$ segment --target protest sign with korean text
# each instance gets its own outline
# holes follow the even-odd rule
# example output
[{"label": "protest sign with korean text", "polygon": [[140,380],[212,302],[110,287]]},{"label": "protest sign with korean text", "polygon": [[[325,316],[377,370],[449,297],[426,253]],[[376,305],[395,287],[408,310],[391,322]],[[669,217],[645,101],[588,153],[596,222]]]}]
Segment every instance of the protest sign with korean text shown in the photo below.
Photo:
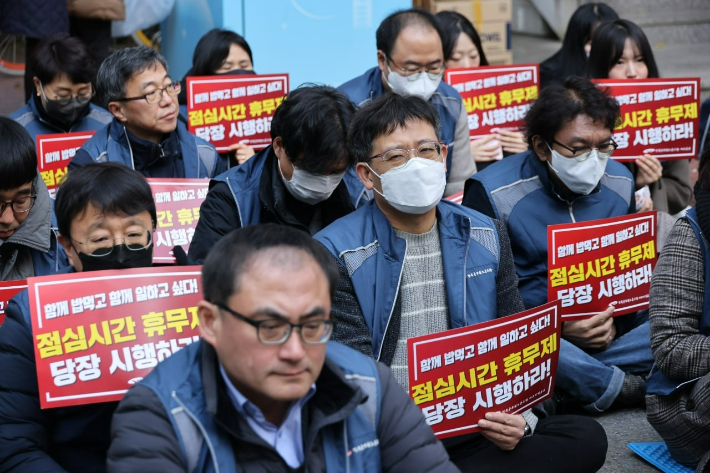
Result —
[{"label": "protest sign with korean text", "polygon": [[0,324],[1,326],[5,318],[5,312],[9,301],[19,292],[27,288],[26,280],[18,280],[12,281],[0,282]]},{"label": "protest sign with korean text", "polygon": [[605,311],[611,303],[615,305],[614,317],[648,308],[651,277],[657,259],[656,240],[657,211],[651,211],[617,217],[583,222],[548,226],[548,300],[561,299],[561,315],[563,319],[584,319]]},{"label": "protest sign with korean text", "polygon": [[34,346],[41,407],[46,408],[87,404],[120,400],[126,390],[146,376],[159,362],[199,339],[197,305],[201,298],[200,266],[183,267],[160,267],[64,274],[28,279],[28,286]]},{"label": "protest sign with korean text", "polygon": [[618,80],[606,79],[593,81],[600,87],[608,89],[610,94],[615,97],[621,108],[621,114],[612,138],[619,146],[612,156],[615,160],[631,162],[647,152],[660,160],[696,158],[698,153],[700,80],[696,78],[686,79],[673,79],[632,79]]},{"label": "protest sign with korean text", "polygon": [[552,395],[559,353],[560,323],[558,301],[503,318],[424,336],[407,339],[410,395],[439,439],[480,431],[478,423],[488,412],[521,413]]},{"label": "protest sign with korean text", "polygon": [[257,150],[262,149],[271,144],[270,128],[274,112],[289,92],[289,74],[273,74],[271,75],[224,75],[187,78],[188,122],[189,131],[210,142],[221,152],[227,151],[231,144],[242,142]]},{"label": "protest sign with korean text", "polygon": [[156,204],[157,218],[157,225],[153,237],[154,248],[153,263],[168,264],[175,263],[172,248],[180,245],[187,254],[200,216],[200,207],[208,192],[209,180],[205,179],[171,179],[153,178],[148,180]]},{"label": "protest sign with korean text", "polygon": [[65,133],[38,135],[36,138],[36,143],[38,162],[38,168],[43,179],[50,193],[53,198],[63,176],[66,174],[68,165],[78,149],[94,134],[94,131],[81,132]]},{"label": "protest sign with korean text", "polygon": [[447,69],[445,73],[445,81],[460,93],[466,107],[471,141],[489,134],[496,129],[517,131],[524,123],[524,118],[533,101],[537,98],[539,85],[539,67],[536,63],[524,65],[488,66],[475,68],[457,69]]}]

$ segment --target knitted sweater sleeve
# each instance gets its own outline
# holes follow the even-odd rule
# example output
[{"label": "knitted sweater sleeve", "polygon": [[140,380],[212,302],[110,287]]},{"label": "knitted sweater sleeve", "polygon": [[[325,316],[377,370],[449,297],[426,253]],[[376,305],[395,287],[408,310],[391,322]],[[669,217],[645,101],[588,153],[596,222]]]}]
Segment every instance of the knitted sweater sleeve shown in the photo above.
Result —
[{"label": "knitted sweater sleeve", "polygon": [[518,290],[518,279],[515,267],[510,241],[505,225],[500,220],[494,220],[500,243],[500,257],[498,274],[496,279],[497,289],[497,317],[502,317],[523,311],[525,307]]}]

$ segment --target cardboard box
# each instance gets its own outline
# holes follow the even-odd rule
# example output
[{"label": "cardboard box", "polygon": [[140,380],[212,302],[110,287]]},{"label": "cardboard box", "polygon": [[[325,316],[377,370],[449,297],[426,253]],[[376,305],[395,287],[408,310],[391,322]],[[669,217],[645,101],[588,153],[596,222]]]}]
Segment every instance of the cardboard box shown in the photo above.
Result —
[{"label": "cardboard box", "polygon": [[478,30],[483,23],[494,22],[510,22],[512,19],[512,0],[414,0],[413,6],[425,9],[435,13],[443,11],[456,11],[471,21]]},{"label": "cardboard box", "polygon": [[490,65],[508,65],[513,64],[513,55],[512,51],[494,51],[486,54],[486,58]]},{"label": "cardboard box", "polygon": [[505,51],[511,49],[511,40],[510,23],[506,22],[492,22],[481,24],[477,29],[479,36],[480,36],[483,49],[486,54],[495,51]]}]

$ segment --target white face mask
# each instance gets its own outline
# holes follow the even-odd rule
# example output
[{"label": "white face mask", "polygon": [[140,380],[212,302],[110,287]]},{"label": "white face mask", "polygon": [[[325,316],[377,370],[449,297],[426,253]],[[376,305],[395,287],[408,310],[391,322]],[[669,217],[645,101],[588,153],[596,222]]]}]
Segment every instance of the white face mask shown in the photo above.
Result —
[{"label": "white face mask", "polygon": [[428,101],[437,89],[443,77],[443,73],[438,74],[435,79],[430,78],[428,72],[422,72],[406,77],[392,71],[387,64],[389,74],[388,78],[382,75],[383,79],[394,93],[403,96],[417,96]]},{"label": "white face mask", "polygon": [[381,180],[382,192],[375,190],[380,195],[394,208],[404,213],[421,215],[435,207],[442,198],[446,183],[445,167],[444,162],[414,157],[401,166],[390,170],[381,175],[370,169]]},{"label": "white face mask", "polygon": [[293,169],[293,173],[290,181],[284,177],[279,160],[279,169],[282,179],[286,188],[293,197],[309,205],[313,205],[326,200],[330,197],[341,181],[345,173],[325,175],[315,174],[299,169],[292,165]]},{"label": "white face mask", "polygon": [[608,157],[609,156],[601,157],[596,149],[592,150],[586,160],[580,162],[574,158],[568,158],[553,150],[547,145],[551,152],[551,161],[547,161],[549,166],[569,189],[577,194],[588,195],[594,190],[604,174]]}]

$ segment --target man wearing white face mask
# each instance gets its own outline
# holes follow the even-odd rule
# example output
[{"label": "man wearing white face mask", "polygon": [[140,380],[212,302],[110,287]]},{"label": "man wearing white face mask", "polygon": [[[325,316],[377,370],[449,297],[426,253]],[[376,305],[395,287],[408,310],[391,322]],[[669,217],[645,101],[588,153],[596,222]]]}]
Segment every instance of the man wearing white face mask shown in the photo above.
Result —
[{"label": "man wearing white face mask", "polygon": [[[374,192],[374,199],[354,212],[330,225],[314,237],[327,248],[339,266],[340,276],[331,311],[338,318],[332,338],[390,366],[398,383],[408,392],[407,339],[491,320],[521,311],[523,304],[519,294],[511,250],[505,227],[499,222],[472,210],[444,200],[446,147],[440,143],[440,126],[436,110],[420,98],[386,94],[357,111],[348,134],[349,149],[358,162],[356,170],[365,187]],[[520,471],[532,464],[541,471],[596,471],[604,462],[606,443],[605,433],[594,421],[573,416],[540,419],[530,410],[521,415],[490,413],[479,421],[483,433],[444,440],[444,444],[453,462],[463,471]],[[545,452],[566,452],[567,461]]]},{"label": "man wearing white face mask", "polygon": [[449,147],[446,162],[446,186],[444,195],[450,195],[463,190],[464,181],[476,172],[476,166],[470,152],[467,113],[460,96],[452,87],[442,81],[444,69],[443,32],[436,18],[429,12],[417,8],[393,13],[380,24],[376,32],[378,66],[367,71],[362,75],[340,86],[339,90],[346,94],[355,105],[362,106],[389,91],[402,96],[416,96],[426,100],[436,108],[441,124],[441,141]]},{"label": "man wearing white face mask", "polygon": [[[618,104],[586,79],[570,78],[563,85],[554,85],[544,89],[526,117],[528,137],[533,149],[492,165],[472,178],[467,184],[463,204],[504,222],[510,235],[517,273],[520,281],[520,293],[527,308],[547,302],[547,226],[619,216],[635,212],[634,181],[630,172],[621,164],[609,159],[616,147],[612,134],[619,112]],[[650,335],[647,311],[612,318],[614,307],[588,319],[564,324],[556,385],[572,400],[592,412],[602,412],[613,405],[639,405],[643,402],[645,380],[653,361],[650,346]]]},{"label": "man wearing white face mask", "polygon": [[272,144],[241,165],[214,178],[206,199],[201,207],[199,220],[189,251],[188,260],[193,263],[201,264],[212,246],[223,236],[233,230],[247,225],[272,222],[291,226],[313,234],[339,218],[351,212],[365,196],[365,189],[359,181],[353,186],[354,175],[344,180],[345,171],[352,165],[346,145],[346,133],[355,108],[345,96],[332,87],[322,86],[308,86],[295,89],[277,109],[271,123]]}]

